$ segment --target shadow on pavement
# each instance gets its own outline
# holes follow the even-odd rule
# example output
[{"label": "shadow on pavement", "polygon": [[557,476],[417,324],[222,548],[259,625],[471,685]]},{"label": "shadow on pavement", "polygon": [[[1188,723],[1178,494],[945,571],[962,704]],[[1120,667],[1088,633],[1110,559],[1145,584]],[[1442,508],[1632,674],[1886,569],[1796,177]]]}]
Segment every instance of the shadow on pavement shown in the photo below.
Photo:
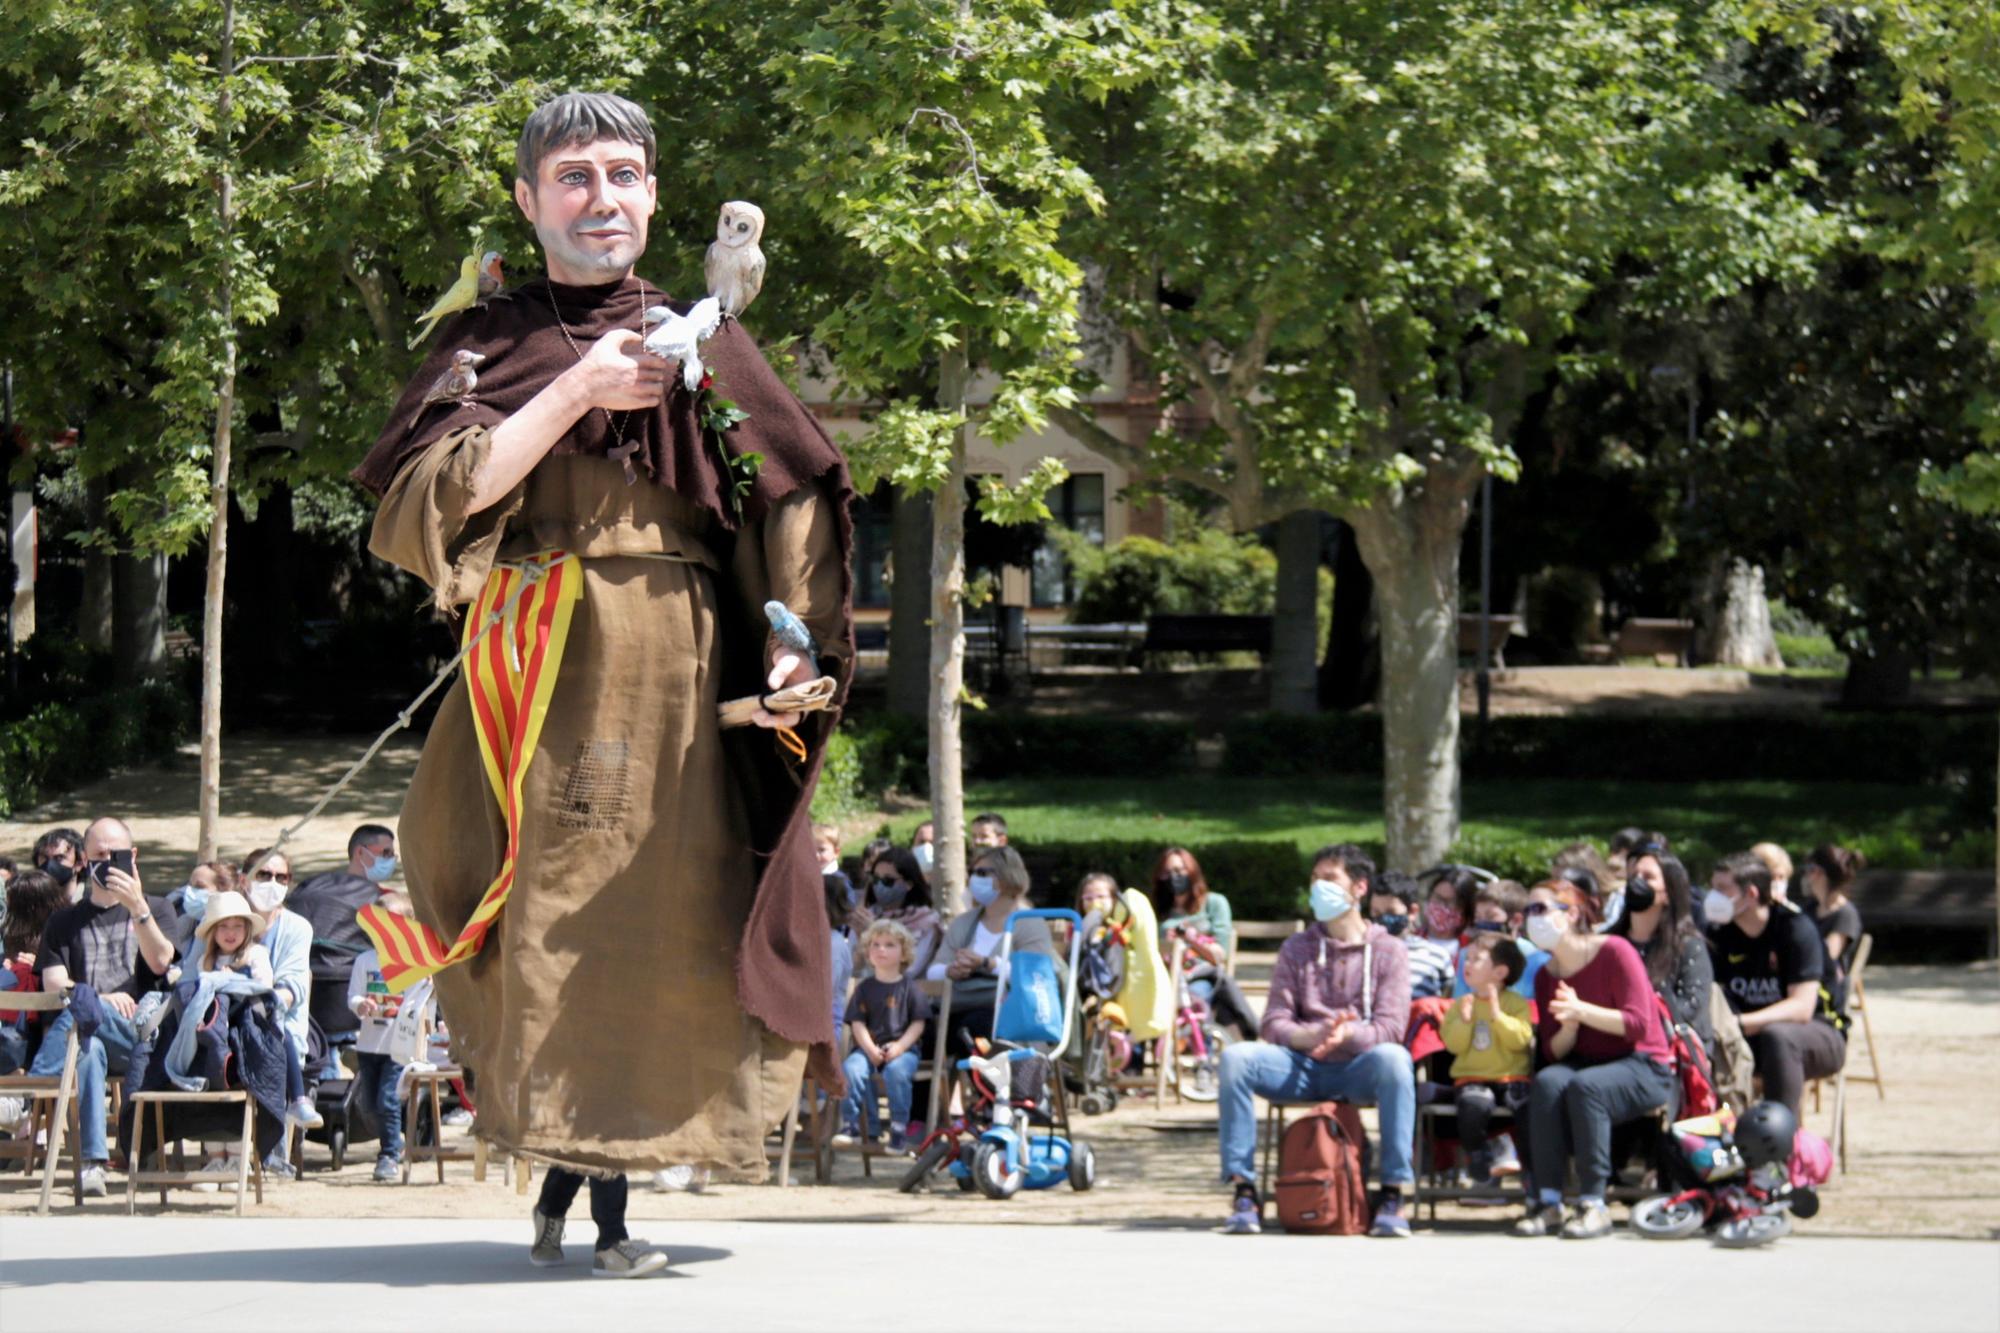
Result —
[{"label": "shadow on pavement", "polygon": [[[571,1246],[569,1263],[556,1268],[535,1268],[526,1263],[525,1246],[492,1242],[444,1242],[430,1245],[398,1245],[302,1247],[259,1247],[252,1257],[234,1249],[137,1256],[91,1253],[72,1257],[9,1260],[0,1279],[0,1290],[43,1286],[124,1283],[292,1282],[309,1285],[344,1284],[397,1287],[482,1286],[498,1283],[544,1283],[591,1276],[588,1246]],[[733,1251],[711,1247],[667,1245],[673,1265],[660,1276],[690,1276],[680,1269],[732,1256]]]}]

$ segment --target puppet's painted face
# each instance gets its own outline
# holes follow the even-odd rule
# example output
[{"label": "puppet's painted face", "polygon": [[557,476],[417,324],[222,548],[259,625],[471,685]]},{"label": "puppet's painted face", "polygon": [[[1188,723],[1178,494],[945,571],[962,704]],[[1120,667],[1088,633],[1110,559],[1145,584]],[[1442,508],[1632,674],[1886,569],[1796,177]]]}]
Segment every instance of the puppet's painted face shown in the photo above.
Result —
[{"label": "puppet's painted face", "polygon": [[610,283],[626,276],[645,249],[649,218],[656,205],[657,180],[646,172],[645,153],[639,145],[615,140],[603,140],[589,144],[560,146],[547,154],[539,165],[534,183],[516,180],[516,202],[534,227],[547,257],[550,276],[560,282],[587,285]]}]

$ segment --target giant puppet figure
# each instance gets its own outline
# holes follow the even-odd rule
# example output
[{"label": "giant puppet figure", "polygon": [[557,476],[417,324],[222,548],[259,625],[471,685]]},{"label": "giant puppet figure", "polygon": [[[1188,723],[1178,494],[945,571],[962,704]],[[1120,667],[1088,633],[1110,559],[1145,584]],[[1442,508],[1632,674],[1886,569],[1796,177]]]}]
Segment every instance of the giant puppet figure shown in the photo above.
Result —
[{"label": "giant puppet figure", "polygon": [[[449,319],[356,477],[381,498],[370,549],[426,581],[471,635],[491,621],[429,732],[399,825],[415,921],[375,912],[367,922],[393,989],[432,977],[459,1058],[478,1075],[476,1133],[496,1148],[553,1166],[536,1215],[535,1262],[559,1263],[563,1213],[589,1177],[601,1272],[643,1274],[667,1261],[623,1233],[624,1171],[700,1163],[740,1179],[765,1172],[763,1138],[796,1098],[805,1062],[837,1083],[831,1052],[829,936],[807,808],[837,711],[757,716],[758,727],[721,728],[717,703],[832,674],[844,687],[853,661],[848,570],[850,481],[841,455],[732,318],[699,347],[715,387],[688,386],[679,366],[643,350],[641,313],[671,298],[635,272],[656,200],[655,136],[641,108],[616,96],[567,93],[529,118],[517,151],[516,199],[543,247],[547,271]],[[818,668],[774,640],[763,608],[772,600],[796,614],[819,645]],[[706,393],[726,393],[749,417],[720,432],[703,406]],[[470,391],[431,392],[454,368],[477,364]]]}]

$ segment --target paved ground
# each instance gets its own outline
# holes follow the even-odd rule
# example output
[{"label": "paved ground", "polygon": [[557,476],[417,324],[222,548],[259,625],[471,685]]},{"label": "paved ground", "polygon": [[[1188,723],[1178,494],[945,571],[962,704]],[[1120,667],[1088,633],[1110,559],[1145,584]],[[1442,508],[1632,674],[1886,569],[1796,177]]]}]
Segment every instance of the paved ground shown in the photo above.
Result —
[{"label": "paved ground", "polygon": [[[1395,1242],[1113,1228],[897,1227],[755,1223],[673,1224],[650,1231],[677,1259],[669,1277],[617,1283],[589,1279],[586,1225],[572,1238],[570,1266],[540,1271],[525,1263],[525,1223],[88,1218],[35,1221],[12,1216],[0,1222],[0,1330],[300,1327],[467,1329],[645,1328],[846,1330],[921,1327],[1102,1330],[1135,1328],[1643,1330],[1755,1326],[1763,1333],[1860,1329],[1991,1330],[2000,1325],[2000,1246],[1983,1242],[1793,1239],[1751,1254],[1617,1236],[1580,1255],[1563,1242],[1445,1234]],[[928,1297],[907,1274],[943,1274],[976,1261],[992,1275],[978,1284],[941,1279]],[[1468,1322],[1466,1294],[1513,1292]]]}]

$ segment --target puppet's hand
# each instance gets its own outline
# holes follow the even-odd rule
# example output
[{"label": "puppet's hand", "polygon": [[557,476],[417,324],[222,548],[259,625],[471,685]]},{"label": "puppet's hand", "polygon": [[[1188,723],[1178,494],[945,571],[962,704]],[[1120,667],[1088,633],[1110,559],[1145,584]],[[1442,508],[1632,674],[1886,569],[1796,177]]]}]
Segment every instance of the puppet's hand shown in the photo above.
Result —
[{"label": "puppet's hand", "polygon": [[[767,678],[768,691],[772,692],[792,686],[804,684],[816,678],[809,663],[799,654],[785,650],[778,655]],[[776,714],[760,707],[751,717],[755,725],[766,728],[791,728],[797,723],[797,714]]]}]

